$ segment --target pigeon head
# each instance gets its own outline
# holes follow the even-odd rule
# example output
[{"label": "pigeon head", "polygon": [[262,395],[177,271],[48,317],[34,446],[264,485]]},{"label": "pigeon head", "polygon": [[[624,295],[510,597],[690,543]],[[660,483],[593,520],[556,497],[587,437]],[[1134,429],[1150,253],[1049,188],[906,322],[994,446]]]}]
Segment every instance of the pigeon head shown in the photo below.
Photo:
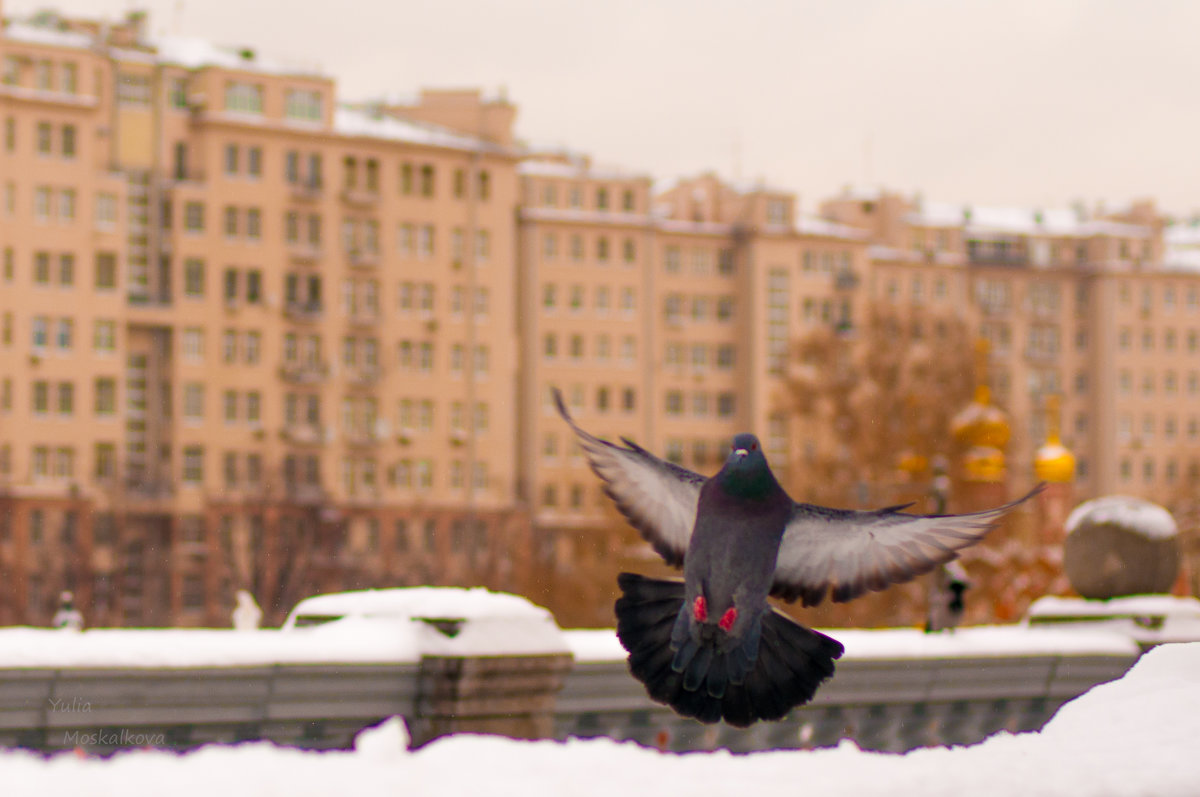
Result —
[{"label": "pigeon head", "polygon": [[777,484],[770,470],[757,437],[747,432],[736,436],[733,440],[730,451],[724,466],[716,477],[730,494],[747,496],[760,495],[771,490]]}]

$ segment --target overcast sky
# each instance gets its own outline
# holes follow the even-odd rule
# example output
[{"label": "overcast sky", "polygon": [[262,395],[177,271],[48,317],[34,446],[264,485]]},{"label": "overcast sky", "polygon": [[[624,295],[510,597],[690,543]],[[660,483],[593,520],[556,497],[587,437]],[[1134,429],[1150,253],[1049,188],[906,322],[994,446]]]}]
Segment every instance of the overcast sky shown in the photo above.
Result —
[{"label": "overcast sky", "polygon": [[22,15],[47,6],[74,14],[117,16],[136,6],[149,10],[151,29],[254,47],[266,55],[315,64],[338,81],[341,99],[361,99],[426,87],[503,87],[518,108],[518,135],[535,144],[569,145],[598,159],[665,177],[715,170],[725,176],[760,177],[797,191],[808,210],[849,183],[879,185],[932,199],[1035,206],[1153,197],[1176,214],[1200,209],[1200,3],[1170,0],[1146,2],[1059,0],[857,0],[850,2],[795,0],[593,0],[434,0],[419,2],[375,0],[0,0],[6,15]]}]

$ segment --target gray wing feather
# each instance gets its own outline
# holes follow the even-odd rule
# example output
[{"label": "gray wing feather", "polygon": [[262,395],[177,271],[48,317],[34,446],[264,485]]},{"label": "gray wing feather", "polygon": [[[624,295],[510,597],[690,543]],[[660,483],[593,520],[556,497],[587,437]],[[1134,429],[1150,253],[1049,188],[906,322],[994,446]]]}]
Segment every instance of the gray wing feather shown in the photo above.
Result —
[{"label": "gray wing feather", "polygon": [[835,602],[846,602],[869,591],[878,591],[894,584],[902,583],[956,558],[960,551],[980,541],[1006,513],[1043,489],[1039,486],[1022,498],[992,510],[962,515],[926,516],[903,513],[892,508],[875,511],[842,510],[797,503],[782,538],[771,594],[789,601],[800,598],[805,606],[818,605],[830,591]]},{"label": "gray wing feather", "polygon": [[606,493],[632,526],[638,530],[660,556],[670,565],[678,567],[682,565],[695,523],[700,490],[706,480],[704,476],[658,458],[627,439],[619,446],[591,435],[579,427],[569,415],[560,393],[556,388],[554,395],[558,411],[576,435],[592,469],[603,480]]}]

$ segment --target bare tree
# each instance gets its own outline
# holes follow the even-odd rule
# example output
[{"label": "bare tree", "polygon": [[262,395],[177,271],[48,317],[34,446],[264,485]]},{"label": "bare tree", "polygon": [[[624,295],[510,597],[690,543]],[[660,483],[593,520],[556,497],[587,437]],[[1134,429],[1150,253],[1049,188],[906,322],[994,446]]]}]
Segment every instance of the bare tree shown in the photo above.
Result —
[{"label": "bare tree", "polygon": [[952,453],[951,419],[970,400],[973,386],[973,351],[966,323],[955,315],[877,304],[869,307],[865,322],[849,334],[823,326],[793,343],[785,378],[784,411],[800,438],[791,440],[794,450],[803,452],[790,484],[798,498],[840,505],[875,502],[886,497],[896,478],[899,456],[906,451],[926,457]]}]

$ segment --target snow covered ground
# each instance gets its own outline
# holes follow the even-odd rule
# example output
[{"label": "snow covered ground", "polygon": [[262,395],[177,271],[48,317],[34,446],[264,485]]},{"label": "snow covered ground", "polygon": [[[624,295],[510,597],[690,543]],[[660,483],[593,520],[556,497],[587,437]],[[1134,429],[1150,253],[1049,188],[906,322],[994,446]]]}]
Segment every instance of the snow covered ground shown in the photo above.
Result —
[{"label": "snow covered ground", "polygon": [[405,752],[405,732],[398,719],[360,735],[355,751],[318,753],[284,749],[261,743],[206,748],[184,755],[153,751],[130,752],[107,760],[88,760],[67,753],[48,760],[23,752],[0,753],[4,795],[173,795],[202,797],[244,795],[521,795],[687,794],[692,795],[767,794],[784,789],[807,794],[901,795],[989,797],[993,795],[1194,795],[1200,792],[1200,643],[1163,645],[1147,653],[1123,679],[1097,687],[1064,707],[1040,733],[999,734],[974,747],[922,749],[903,755],[866,753],[847,742],[832,750],[767,752],[740,756],[724,752],[675,755],[612,741],[524,742],[493,737],[463,736],[444,738],[416,752]]}]

